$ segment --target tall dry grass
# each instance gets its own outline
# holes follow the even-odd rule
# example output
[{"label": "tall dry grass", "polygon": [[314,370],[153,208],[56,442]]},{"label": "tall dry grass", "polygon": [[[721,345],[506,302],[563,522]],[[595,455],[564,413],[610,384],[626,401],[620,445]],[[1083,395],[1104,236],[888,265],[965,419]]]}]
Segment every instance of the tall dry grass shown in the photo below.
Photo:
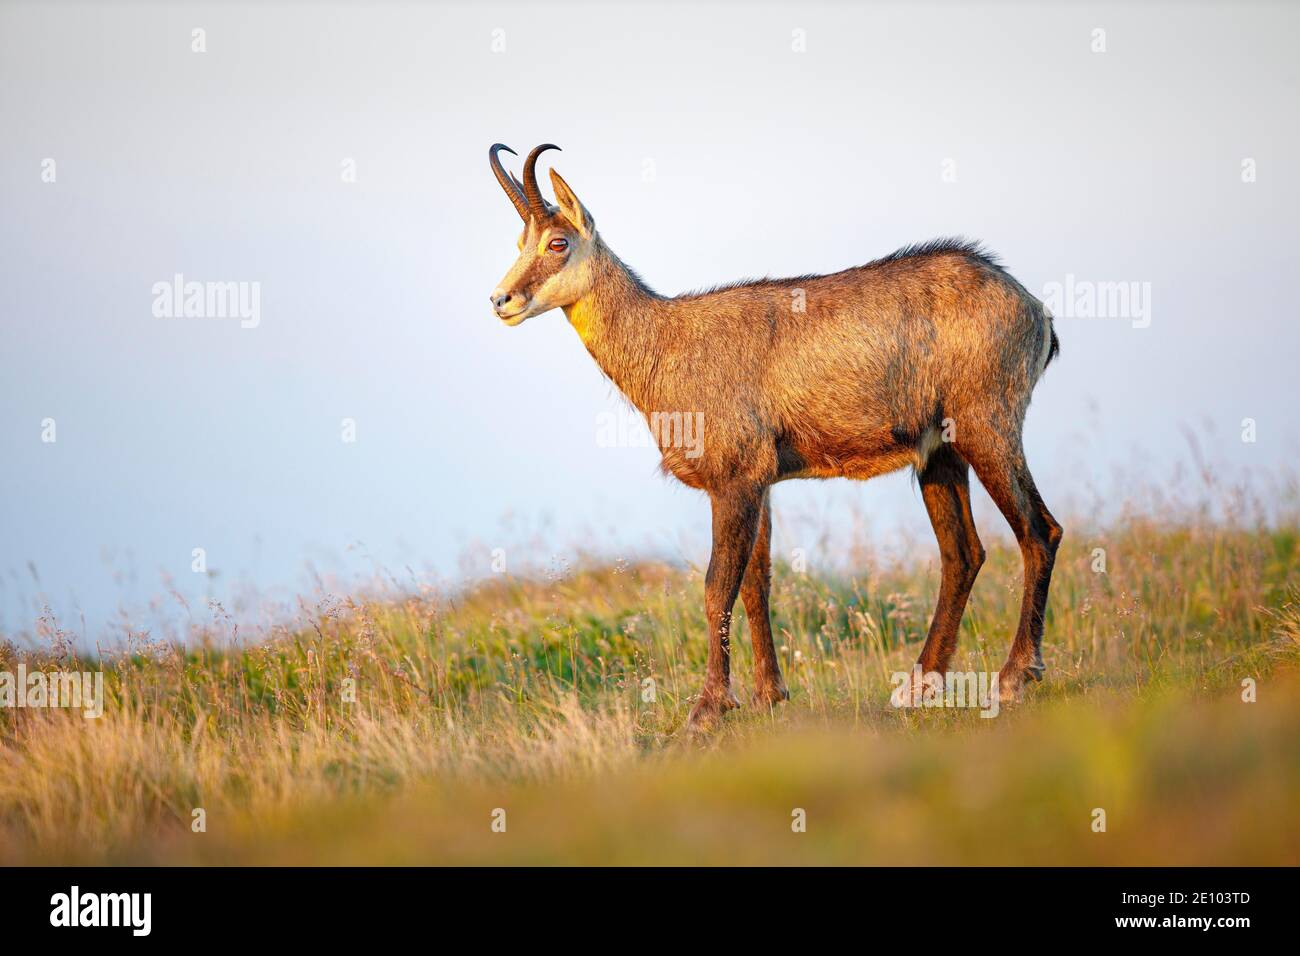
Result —
[{"label": "tall dry grass", "polygon": [[[501,579],[459,593],[321,601],[294,626],[250,647],[228,647],[216,633],[187,646],[141,640],[101,661],[80,660],[51,621],[46,649],[0,649],[0,669],[104,667],[109,701],[102,719],[49,710],[0,710],[0,862],[776,862],[1291,862],[1300,846],[1300,705],[1291,671],[1300,653],[1296,582],[1300,520],[1167,505],[1155,510],[1129,510],[1102,524],[1073,520],[1056,568],[1045,646],[1049,678],[1020,707],[987,721],[972,711],[897,711],[888,706],[889,674],[909,668],[923,639],[939,581],[933,561],[868,564],[851,573],[776,571],[773,598],[775,633],[793,700],[777,710],[733,713],[718,736],[700,744],[680,734],[704,665],[701,573],[657,563],[597,565],[550,578]],[[1018,550],[993,540],[963,626],[957,670],[996,671],[1017,621],[1021,575]],[[734,667],[743,700],[750,657],[743,628],[733,637]],[[790,813],[799,806],[811,815],[806,840],[790,842]],[[508,834],[491,833],[488,814],[499,806],[511,814]],[[1109,833],[1092,833],[1089,813],[1108,807]],[[1241,681],[1258,683],[1258,703],[1241,702]],[[191,830],[196,807],[206,813],[206,833]],[[1097,572],[1095,548],[1105,548],[1105,573]]]}]

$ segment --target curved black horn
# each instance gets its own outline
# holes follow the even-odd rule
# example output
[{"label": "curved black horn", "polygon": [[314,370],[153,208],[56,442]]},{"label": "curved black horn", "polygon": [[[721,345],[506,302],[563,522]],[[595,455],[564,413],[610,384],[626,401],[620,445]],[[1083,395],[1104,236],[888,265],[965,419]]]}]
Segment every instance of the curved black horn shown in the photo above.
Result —
[{"label": "curved black horn", "polygon": [[526,222],[529,218],[529,205],[525,197],[521,186],[515,178],[504,169],[498,157],[499,151],[504,151],[513,155],[517,155],[513,150],[503,144],[498,143],[491,146],[489,153],[490,163],[493,173],[521,217]]},{"label": "curved black horn", "polygon": [[523,179],[524,195],[530,212],[544,213],[547,205],[541,194],[537,183],[535,166],[538,158],[545,150],[557,150],[561,148],[553,144],[542,144],[533,149],[526,158],[523,171],[524,175]]}]

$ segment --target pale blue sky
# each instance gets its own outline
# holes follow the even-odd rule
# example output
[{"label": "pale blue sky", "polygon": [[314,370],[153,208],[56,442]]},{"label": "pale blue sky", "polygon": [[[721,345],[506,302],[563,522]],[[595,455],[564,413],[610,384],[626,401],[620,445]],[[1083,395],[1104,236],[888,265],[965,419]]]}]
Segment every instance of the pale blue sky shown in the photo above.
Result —
[{"label": "pale blue sky", "polygon": [[[136,623],[166,589],[225,597],[238,579],[282,600],[312,588],[307,562],[325,571],[457,574],[486,568],[489,548],[506,545],[514,568],[589,548],[620,556],[654,552],[703,561],[708,511],[704,499],[657,476],[653,449],[598,447],[597,417],[622,406],[558,312],[507,330],[492,316],[486,297],[514,258],[518,219],[487,168],[487,146],[560,143],[551,160],[591,210],[605,239],[657,289],[667,294],[744,276],[835,271],[930,237],[960,233],[983,240],[1034,293],[1065,280],[1150,283],[1151,322],[1060,316],[1061,358],[1038,388],[1026,431],[1029,453],[1047,500],[1059,514],[1136,461],[1163,475],[1185,449],[1181,426],[1213,427],[1209,454],[1237,466],[1273,468],[1293,461],[1297,307],[1297,10],[1280,4],[1159,6],[955,4],[857,7],[845,4],[245,5],[2,4],[0,21],[0,631],[30,631],[40,602],[95,640],[121,604]],[[790,483],[775,493],[782,547],[819,548],[816,531],[872,540],[896,528],[925,528],[922,505],[904,474],[866,485]],[[260,282],[261,320],[155,318],[151,288],[179,272],[191,279]],[[204,547],[216,580],[190,572],[192,548]],[[1258,442],[1239,441],[1242,418],[1258,420]],[[340,441],[341,419],[356,420],[357,442]],[[43,419],[56,420],[57,442],[41,442]],[[206,53],[191,52],[193,28],[205,30]],[[55,160],[56,181],[42,181],[43,160]],[[1255,182],[1242,182],[1243,160],[1254,160]]]}]

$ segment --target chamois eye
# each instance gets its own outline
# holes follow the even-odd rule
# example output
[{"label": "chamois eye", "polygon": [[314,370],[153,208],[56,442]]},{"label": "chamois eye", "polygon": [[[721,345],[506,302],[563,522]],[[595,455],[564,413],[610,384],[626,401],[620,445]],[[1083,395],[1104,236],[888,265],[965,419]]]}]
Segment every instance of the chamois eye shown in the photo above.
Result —
[{"label": "chamois eye", "polygon": [[558,237],[551,240],[548,244],[548,248],[553,252],[559,253],[565,251],[569,244],[567,239]]}]

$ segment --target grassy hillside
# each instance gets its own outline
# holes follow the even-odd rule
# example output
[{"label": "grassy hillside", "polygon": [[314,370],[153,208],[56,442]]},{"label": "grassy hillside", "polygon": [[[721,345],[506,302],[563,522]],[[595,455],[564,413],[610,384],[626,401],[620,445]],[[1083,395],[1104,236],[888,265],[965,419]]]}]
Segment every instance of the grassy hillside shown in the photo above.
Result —
[{"label": "grassy hillside", "polygon": [[[897,710],[889,706],[890,673],[910,668],[923,639],[939,581],[933,562],[862,568],[853,577],[777,570],[773,596],[775,630],[792,701],[774,711],[733,711],[715,737],[691,741],[682,728],[704,669],[701,572],[653,564],[590,567],[549,580],[498,579],[461,595],[323,602],[294,629],[249,648],[155,646],[146,641],[105,662],[109,700],[102,720],[85,720],[78,712],[0,709],[0,862],[411,863],[427,862],[1252,863],[1300,863],[1300,613],[1300,521],[1218,520],[1190,510],[1156,517],[1129,514],[1105,528],[1072,521],[1057,565],[1046,631],[1047,680],[992,720],[973,710]],[[1020,566],[1016,549],[991,540],[966,619],[956,669],[993,671],[1002,663],[1019,608]],[[94,666],[71,658],[56,629],[45,651],[0,648],[0,670]],[[732,667],[745,700],[750,656],[741,611]],[[1257,702],[1242,701],[1245,678],[1256,680]],[[1095,547],[1105,547],[1106,573],[1094,571]],[[207,832],[192,832],[195,808],[203,809]],[[1095,809],[1106,812],[1106,832],[1093,832]],[[791,830],[802,809],[807,832]],[[505,833],[490,827],[503,809]]]}]

